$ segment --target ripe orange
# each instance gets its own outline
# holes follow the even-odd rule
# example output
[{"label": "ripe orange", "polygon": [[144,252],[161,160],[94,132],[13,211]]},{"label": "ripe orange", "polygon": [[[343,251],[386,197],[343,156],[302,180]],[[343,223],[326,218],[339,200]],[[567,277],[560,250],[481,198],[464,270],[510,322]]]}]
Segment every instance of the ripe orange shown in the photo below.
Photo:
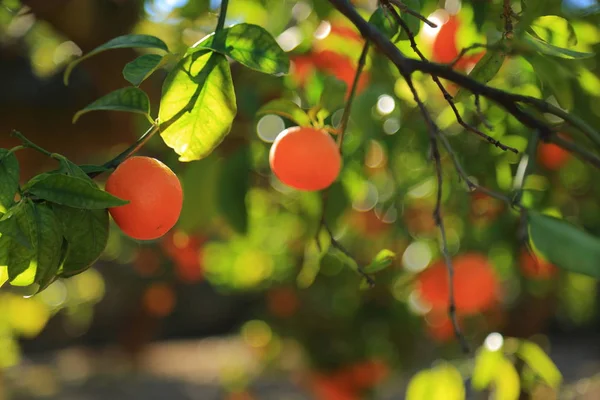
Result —
[{"label": "ripe orange", "polygon": [[275,175],[285,184],[298,190],[313,191],[325,189],[337,179],[341,168],[341,156],[334,140],[329,134],[321,130],[309,127],[292,127],[281,132],[272,145],[269,159],[271,168]]},{"label": "ripe orange", "polygon": [[203,265],[202,267],[203,246],[205,239],[199,236],[190,236],[181,231],[176,231],[165,236],[161,241],[161,246],[166,255],[168,255],[174,263],[176,268],[175,272],[177,276],[181,281],[191,283],[201,281],[203,277]]},{"label": "ripe orange", "polygon": [[173,227],[178,219],[182,208],[183,198],[182,189],[178,178],[169,168],[160,161],[153,158],[137,156],[126,159],[109,177],[106,183],[106,191],[122,199],[131,201],[127,205],[111,208],[109,211],[116,223],[124,233],[135,239],[142,240],[151,240],[161,237]]},{"label": "ripe orange", "polygon": [[[457,312],[463,315],[474,314],[489,308],[498,299],[498,279],[493,268],[485,256],[477,253],[466,253],[453,258],[454,274],[454,295]],[[419,285],[418,290],[422,299],[431,305],[434,310],[446,310],[449,305],[449,288],[447,270],[444,260],[439,260],[420,274],[418,279]]]},{"label": "ripe orange", "polygon": [[568,161],[570,157],[570,153],[557,145],[552,143],[540,143],[538,150],[538,161],[546,168],[554,171],[560,169]]},{"label": "ripe orange", "polygon": [[558,269],[554,265],[531,254],[527,250],[523,250],[520,257],[520,264],[521,270],[523,275],[528,278],[539,279],[547,279],[551,277],[557,273]]}]

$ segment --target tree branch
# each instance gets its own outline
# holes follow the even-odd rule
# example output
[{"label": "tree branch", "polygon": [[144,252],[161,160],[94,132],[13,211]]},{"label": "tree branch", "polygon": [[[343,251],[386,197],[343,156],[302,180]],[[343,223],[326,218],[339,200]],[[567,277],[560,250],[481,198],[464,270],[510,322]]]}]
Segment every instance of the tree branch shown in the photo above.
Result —
[{"label": "tree branch", "polygon": [[[539,132],[541,138],[547,138],[551,136],[553,131],[546,123],[523,110],[520,104],[524,103],[534,107],[539,111],[552,114],[560,117],[585,133],[600,147],[600,133],[583,123],[576,117],[566,113],[542,100],[531,97],[514,94],[488,86],[455,71],[446,65],[408,58],[386,37],[374,26],[361,17],[348,0],[328,0],[332,5],[352,22],[366,39],[371,41],[398,69],[401,75],[407,80],[413,72],[419,71],[448,80],[468,90],[475,95],[483,96],[494,102],[511,114],[525,126]],[[593,165],[600,167],[600,158],[590,152],[584,157],[595,160]],[[573,146],[565,147],[561,141],[558,145],[570,151],[579,151]]]}]

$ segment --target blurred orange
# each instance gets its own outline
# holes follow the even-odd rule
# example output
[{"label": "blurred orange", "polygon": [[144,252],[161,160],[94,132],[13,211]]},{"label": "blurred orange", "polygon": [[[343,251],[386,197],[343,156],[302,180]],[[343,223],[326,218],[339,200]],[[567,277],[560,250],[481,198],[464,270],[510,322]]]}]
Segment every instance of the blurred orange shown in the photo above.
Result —
[{"label": "blurred orange", "polygon": [[[459,54],[457,43],[457,34],[460,27],[460,22],[457,16],[451,16],[447,22],[440,28],[434,40],[432,52],[432,60],[439,63],[452,63]],[[471,65],[475,64],[484,56],[484,51],[477,54],[468,53],[464,56],[455,64],[455,68],[462,70],[466,69]]]},{"label": "blurred orange", "polygon": [[137,252],[133,264],[133,268],[138,272],[140,276],[145,277],[149,277],[155,275],[159,272],[160,266],[160,255],[156,249],[152,247],[140,247]]},{"label": "blurred orange", "polygon": [[350,215],[350,220],[353,226],[363,235],[371,237],[376,237],[385,233],[390,229],[391,225],[381,220],[376,214],[374,210],[371,210],[363,212],[353,210]]},{"label": "blurred orange", "polygon": [[267,307],[271,314],[277,317],[284,318],[289,317],[295,314],[299,306],[299,300],[293,288],[281,287],[279,288],[274,288],[268,291],[267,296]]},{"label": "blurred orange", "polygon": [[519,265],[523,275],[528,278],[537,279],[547,279],[553,276],[558,272],[558,268],[550,263],[535,256],[525,249],[522,250],[520,257],[520,263]]},{"label": "blurred orange", "polygon": [[353,388],[360,390],[371,388],[381,382],[389,373],[389,368],[387,364],[380,360],[367,360],[369,361],[360,362],[352,365],[342,371],[342,374],[346,376],[349,383]]},{"label": "blurred orange", "polygon": [[[499,283],[495,271],[485,256],[477,253],[466,253],[453,258],[454,274],[454,295],[457,313],[464,315],[475,314],[491,307],[498,298]],[[438,260],[419,275],[417,289],[422,299],[431,305],[433,309],[446,310],[449,305],[449,289],[447,269],[444,260]]]},{"label": "blurred orange", "polygon": [[196,236],[191,236],[182,231],[177,230],[167,235],[161,242],[161,246],[164,252],[172,259],[175,264],[177,276],[181,281],[191,283],[200,281],[203,277],[202,261],[202,246],[206,239]]},{"label": "blurred orange", "polygon": [[[436,341],[443,343],[448,342],[454,340],[455,336],[453,324],[446,311],[441,311],[437,310],[430,313],[427,318],[427,324],[426,329],[429,336]],[[461,326],[460,320],[458,322]]]},{"label": "blurred orange", "polygon": [[170,285],[160,282],[162,283],[153,283],[146,289],[143,295],[143,306],[147,313],[156,317],[165,317],[173,311],[176,303],[176,296],[174,290]]},{"label": "blurred orange", "polygon": [[487,195],[487,194],[480,192],[473,192],[471,195],[471,219],[475,221],[490,221],[495,219],[498,215],[502,213],[504,209],[504,205],[501,201]]},{"label": "blurred orange", "polygon": [[317,400],[357,400],[359,398],[355,391],[348,387],[346,383],[332,377],[323,375],[314,375],[310,382],[310,387]]},{"label": "blurred orange", "polygon": [[540,143],[538,149],[538,162],[548,169],[554,171],[559,169],[563,167],[570,158],[570,153],[557,145],[552,143]]}]

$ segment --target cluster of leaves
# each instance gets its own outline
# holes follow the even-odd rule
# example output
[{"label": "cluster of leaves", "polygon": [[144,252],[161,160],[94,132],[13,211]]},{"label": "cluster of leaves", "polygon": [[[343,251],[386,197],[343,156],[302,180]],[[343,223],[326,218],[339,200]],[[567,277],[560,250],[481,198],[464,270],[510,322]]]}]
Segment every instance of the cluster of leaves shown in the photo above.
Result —
[{"label": "cluster of leaves", "polygon": [[98,188],[95,182],[88,176],[86,171],[98,171],[97,167],[78,166],[59,154],[52,155],[59,163],[59,168],[36,176],[22,186],[19,185],[19,164],[14,150],[0,149],[0,207],[2,214],[0,221],[0,276],[4,275],[3,281],[7,281],[14,286],[25,286],[36,285],[38,293],[59,277],[68,277],[82,272],[91,266],[104,250],[108,239],[109,218],[107,209],[128,203]]}]

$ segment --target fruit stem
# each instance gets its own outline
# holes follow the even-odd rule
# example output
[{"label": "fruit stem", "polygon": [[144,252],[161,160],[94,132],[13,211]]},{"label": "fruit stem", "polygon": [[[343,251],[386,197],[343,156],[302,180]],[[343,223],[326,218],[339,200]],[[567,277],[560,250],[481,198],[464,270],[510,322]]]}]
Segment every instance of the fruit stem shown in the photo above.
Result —
[{"label": "fruit stem", "polygon": [[[23,143],[23,147],[30,148],[35,150],[47,156],[52,157],[52,153],[48,151],[37,145],[28,139],[20,132],[16,130],[12,130],[12,135],[18,138]],[[19,145],[17,148],[13,149],[13,151],[18,149]]]},{"label": "fruit stem", "polygon": [[366,40],[361,53],[351,89],[350,94],[343,113],[338,135],[337,142],[338,147],[341,154],[341,149],[345,132],[346,131],[350,115],[352,103],[356,94],[356,91],[359,79],[365,65],[367,55],[369,50],[370,44],[368,40]]},{"label": "fruit stem", "polygon": [[216,32],[219,32],[223,30],[225,23],[225,22],[227,11],[229,0],[221,0],[220,13],[218,19],[216,30]]},{"label": "fruit stem", "polygon": [[[103,168],[110,169],[116,168],[120,164],[126,159],[135,153],[149,141],[153,137],[155,133],[159,131],[159,124],[155,122],[145,133],[140,136],[136,142],[135,142],[125,150],[112,159],[103,164]],[[92,172],[87,175],[92,178],[100,174],[102,172]]]}]

